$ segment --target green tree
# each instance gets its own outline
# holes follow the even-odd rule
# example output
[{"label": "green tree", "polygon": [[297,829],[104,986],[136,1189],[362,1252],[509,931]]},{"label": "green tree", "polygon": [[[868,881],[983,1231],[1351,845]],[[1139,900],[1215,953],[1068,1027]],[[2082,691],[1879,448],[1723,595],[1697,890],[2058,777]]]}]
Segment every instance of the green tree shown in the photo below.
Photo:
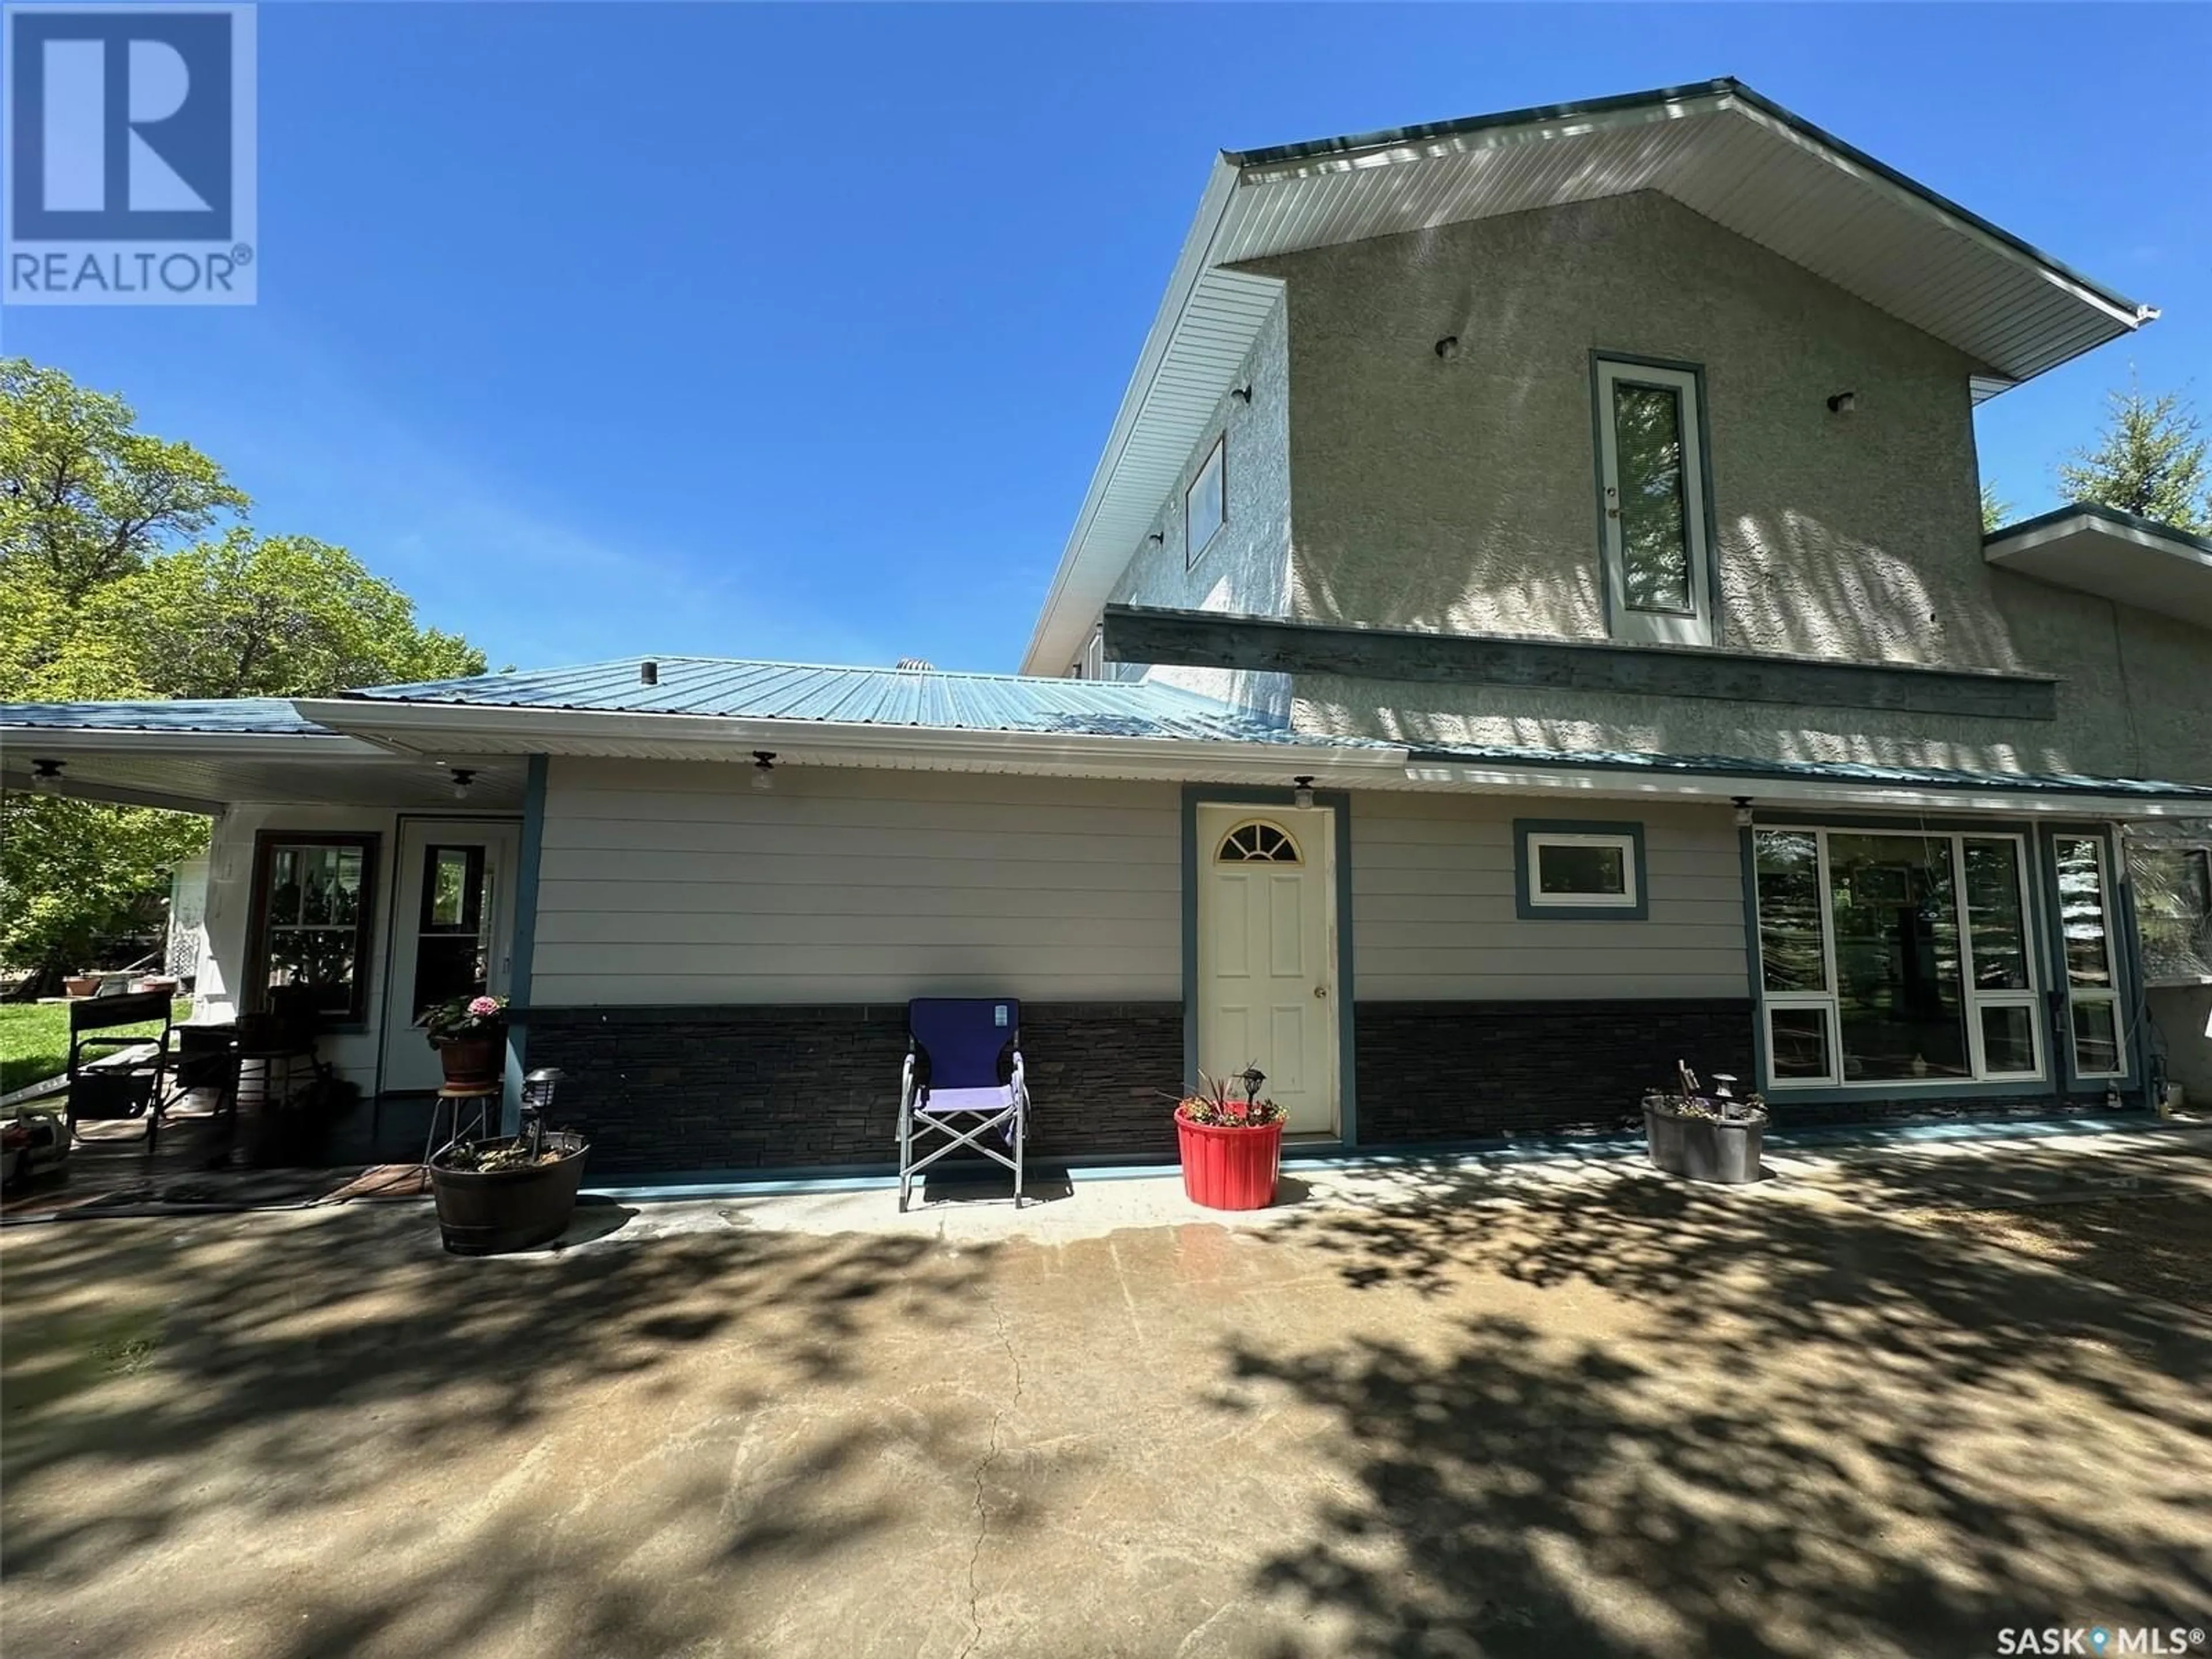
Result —
[{"label": "green tree", "polygon": [[2013,511],[2013,504],[2000,496],[1994,484],[1984,480],[1980,486],[1980,509],[1983,529],[1985,534],[1993,532],[2002,526]]},{"label": "green tree", "polygon": [[2108,418],[2094,445],[2080,449],[2057,469],[2062,490],[2069,500],[2094,502],[2191,532],[2212,531],[2212,474],[2208,474],[2208,444],[2193,409],[2176,391],[2148,395],[2132,378],[2127,389],[2108,393]]},{"label": "green tree", "polygon": [[38,580],[70,603],[82,598],[98,585],[135,570],[162,548],[248,508],[248,500],[208,457],[184,443],[165,441],[136,431],[134,412],[120,398],[80,389],[66,374],[18,358],[0,358],[0,576],[12,584]]},{"label": "green tree", "polygon": [[258,537],[240,527],[221,540],[185,548],[98,589],[82,607],[70,662],[92,664],[94,675],[136,657],[158,695],[216,698],[311,695],[355,686],[481,674],[487,665],[483,653],[456,636],[416,624],[412,601],[390,584],[373,576],[343,549],[302,537]]},{"label": "green tree", "polygon": [[206,850],[207,823],[188,813],[119,806],[10,791],[0,798],[0,960],[35,969],[27,992],[41,995],[59,975],[90,963],[101,942],[155,917],[151,901],[176,863]]},{"label": "green tree", "polygon": [[[122,399],[81,389],[59,372],[0,358],[0,699],[38,701],[318,695],[358,685],[482,673],[483,655],[457,636],[417,625],[411,601],[340,548],[302,537],[258,535],[240,523],[213,540],[195,539],[249,505],[216,464],[187,445],[142,434]],[[178,861],[205,848],[205,821],[189,815],[11,792],[0,800],[0,960],[41,968],[40,981],[86,961],[99,939],[123,929]]]}]

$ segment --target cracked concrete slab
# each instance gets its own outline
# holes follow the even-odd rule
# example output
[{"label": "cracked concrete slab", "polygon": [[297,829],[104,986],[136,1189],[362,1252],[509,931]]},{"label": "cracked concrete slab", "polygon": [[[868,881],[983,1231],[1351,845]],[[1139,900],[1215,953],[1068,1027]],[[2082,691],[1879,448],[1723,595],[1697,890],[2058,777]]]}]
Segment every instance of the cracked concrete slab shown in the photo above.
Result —
[{"label": "cracked concrete slab", "polygon": [[1302,1172],[1296,1202],[1251,1218],[1191,1212],[1166,1182],[1082,1182],[1060,1203],[898,1213],[882,1192],[595,1206],[562,1252],[473,1262],[443,1256],[426,1211],[405,1206],[21,1227],[0,1238],[0,1608],[9,1654],[309,1656],[1145,1656],[1265,1659],[1341,1655],[1917,1655],[1991,1652],[2007,1625],[2197,1621],[2212,1613],[2212,1307],[2203,1292],[2212,1240],[2207,1138],[2171,1133],[1792,1158],[1757,1190],[1692,1189],[1619,1162]]}]

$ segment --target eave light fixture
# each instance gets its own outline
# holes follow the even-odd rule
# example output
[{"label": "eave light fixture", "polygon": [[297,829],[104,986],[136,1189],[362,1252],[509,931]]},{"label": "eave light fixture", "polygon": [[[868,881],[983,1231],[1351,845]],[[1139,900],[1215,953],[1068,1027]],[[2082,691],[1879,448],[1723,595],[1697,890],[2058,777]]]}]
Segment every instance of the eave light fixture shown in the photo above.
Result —
[{"label": "eave light fixture", "polygon": [[1249,407],[1252,404],[1253,390],[1249,384],[1231,387],[1230,393],[1231,398],[1240,404]]},{"label": "eave light fixture", "polygon": [[1312,775],[1301,775],[1295,777],[1292,801],[1294,806],[1300,809],[1313,807],[1315,798]]},{"label": "eave light fixture", "polygon": [[452,795],[456,800],[467,800],[471,796],[477,774],[474,769],[455,767],[450,769]]},{"label": "eave light fixture", "polygon": [[1753,824],[1754,817],[1752,799],[1747,796],[1733,797],[1735,823],[1738,828],[1749,828]]},{"label": "eave light fixture", "polygon": [[751,782],[756,790],[765,792],[772,791],[775,786],[774,769],[776,756],[774,751],[753,751],[754,769]]},{"label": "eave light fixture", "polygon": [[62,778],[64,763],[58,759],[38,758],[33,760],[31,783],[32,789],[43,793],[57,792]]}]

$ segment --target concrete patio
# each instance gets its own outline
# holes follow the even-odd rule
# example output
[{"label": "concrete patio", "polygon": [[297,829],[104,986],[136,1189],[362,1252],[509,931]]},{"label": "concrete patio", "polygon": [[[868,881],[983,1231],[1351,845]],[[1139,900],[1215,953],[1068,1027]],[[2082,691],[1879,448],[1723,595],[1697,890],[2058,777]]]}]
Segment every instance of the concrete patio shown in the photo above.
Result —
[{"label": "concrete patio", "polygon": [[1459,1162],[1302,1172],[1282,1209],[1247,1219],[1203,1217],[1163,1181],[1089,1182],[1042,1206],[941,1205],[902,1218],[882,1191],[593,1205],[561,1252],[487,1262],[444,1258],[419,1204],[15,1226],[4,1236],[4,1624],[9,1656],[931,1655],[1911,1656],[1996,1653],[2003,1628],[2096,1622],[2204,1627],[2212,1611],[2212,1134],[2166,1131],[1784,1153],[1757,1189],[1690,1189],[1618,1160]]}]

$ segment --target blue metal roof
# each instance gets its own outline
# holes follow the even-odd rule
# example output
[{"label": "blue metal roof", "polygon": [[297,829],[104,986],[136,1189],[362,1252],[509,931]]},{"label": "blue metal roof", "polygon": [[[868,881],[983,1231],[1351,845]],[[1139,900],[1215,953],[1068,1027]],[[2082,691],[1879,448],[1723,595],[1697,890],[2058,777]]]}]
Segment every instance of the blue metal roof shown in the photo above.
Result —
[{"label": "blue metal roof", "polygon": [[[696,657],[627,658],[601,664],[368,689],[345,695],[369,701],[864,724],[959,731],[1010,732],[1353,747],[1395,747],[1362,739],[1335,739],[1296,732],[1257,714],[1172,687],[1150,684],[915,670],[819,665]],[[641,666],[656,665],[656,683],[645,684]]]},{"label": "blue metal roof", "polygon": [[1597,750],[1556,750],[1513,746],[1466,745],[1446,748],[1414,747],[1408,755],[1408,764],[1456,763],[1523,765],[1632,772],[1663,773],[1929,787],[2124,796],[2212,801],[2212,787],[2156,781],[2057,774],[1994,773],[1961,769],[1909,768],[1850,763],[1790,762],[1713,756],[1683,756]]},{"label": "blue metal roof", "polygon": [[114,730],[257,735],[332,735],[324,727],[301,717],[289,701],[275,698],[0,703],[0,726],[61,730]]},{"label": "blue metal roof", "polygon": [[[1387,740],[1295,732],[1255,713],[1163,684],[911,670],[827,666],[696,657],[629,658],[595,665],[366,689],[343,695],[368,702],[842,722],[947,730],[1276,744],[1310,748],[1398,749]],[[1408,763],[1517,766],[1960,789],[2204,801],[2212,817],[2212,786],[2063,774],[2017,774],[1834,763],[1767,761],[1738,757],[1558,750],[1503,745],[1412,746]],[[188,733],[329,734],[281,698],[0,704],[0,727]],[[657,683],[644,684],[641,665],[656,663]]]}]

